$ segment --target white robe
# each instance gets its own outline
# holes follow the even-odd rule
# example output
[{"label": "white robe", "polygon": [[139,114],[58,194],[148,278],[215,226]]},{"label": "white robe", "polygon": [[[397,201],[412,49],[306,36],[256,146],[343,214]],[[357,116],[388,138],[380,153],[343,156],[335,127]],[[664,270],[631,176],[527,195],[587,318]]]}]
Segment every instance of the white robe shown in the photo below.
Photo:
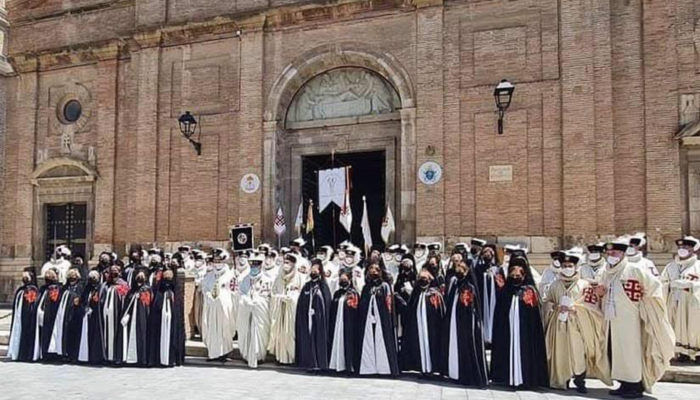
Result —
[{"label": "white robe", "polygon": [[270,333],[270,320],[269,305],[272,285],[273,281],[261,274],[257,279],[253,279],[250,275],[245,278],[241,284],[240,291],[240,302],[238,310],[237,324],[239,348],[242,358],[247,361],[249,367],[256,368],[259,362],[265,360]]},{"label": "white robe", "polygon": [[60,259],[54,261],[50,260],[45,263],[42,267],[40,272],[40,276],[44,277],[46,272],[50,269],[54,269],[57,271],[58,279],[59,283],[65,284],[67,279],[67,272],[71,267],[70,261],[64,259]]},{"label": "white robe", "polygon": [[667,265],[660,278],[663,285],[668,317],[676,336],[675,352],[692,358],[700,356],[700,262],[695,255],[686,260],[675,260]]},{"label": "white robe", "polygon": [[[625,256],[615,267],[606,266],[600,282],[608,289],[602,300],[602,311],[605,318],[604,324],[605,336],[603,343],[603,354],[612,353],[611,379],[627,382],[643,382],[646,391],[650,390],[654,382],[659,379],[673,354],[673,345],[675,338],[666,318],[661,283],[649,270],[637,263],[629,263]],[[667,355],[669,346],[671,355]]]},{"label": "white robe", "polygon": [[229,282],[234,278],[234,272],[227,265],[219,264],[206,274],[202,282],[202,289],[204,300],[202,322],[202,338],[208,352],[208,359],[216,359],[229,353],[234,349],[235,321],[234,306]]},{"label": "white robe", "polygon": [[304,284],[305,276],[296,270],[293,270],[286,274],[282,270],[273,286],[272,295],[270,302],[270,314],[271,324],[270,341],[268,347],[268,351],[275,356],[276,360],[283,364],[290,364],[295,362],[295,325],[296,307],[300,291]]}]

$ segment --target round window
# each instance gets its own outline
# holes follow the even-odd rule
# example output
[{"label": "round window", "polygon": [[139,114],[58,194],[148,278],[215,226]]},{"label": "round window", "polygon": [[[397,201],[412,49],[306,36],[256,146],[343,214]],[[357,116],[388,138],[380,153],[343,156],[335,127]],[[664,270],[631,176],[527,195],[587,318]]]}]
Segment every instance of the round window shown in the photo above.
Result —
[{"label": "round window", "polygon": [[81,103],[77,100],[71,100],[64,104],[63,113],[63,119],[68,123],[73,123],[77,121],[80,117],[82,112],[82,108]]}]

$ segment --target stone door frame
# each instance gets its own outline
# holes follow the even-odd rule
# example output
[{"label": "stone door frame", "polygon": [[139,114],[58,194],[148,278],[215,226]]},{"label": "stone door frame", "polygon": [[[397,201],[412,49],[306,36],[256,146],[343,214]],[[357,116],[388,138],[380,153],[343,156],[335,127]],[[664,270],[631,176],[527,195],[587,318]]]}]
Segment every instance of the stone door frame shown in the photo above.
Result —
[{"label": "stone door frame", "polygon": [[[273,221],[278,205],[284,204],[288,222],[287,238],[289,238],[296,211],[297,204],[293,199],[294,193],[299,198],[300,185],[290,185],[294,177],[300,180],[302,155],[327,154],[334,150],[343,152],[385,150],[387,162],[387,199],[395,199],[393,210],[397,228],[394,241],[412,243],[415,239],[416,215],[415,207],[417,166],[416,161],[416,130],[415,90],[407,72],[393,55],[377,50],[366,44],[351,42],[344,42],[318,47],[301,55],[285,67],[272,86],[265,108],[263,119],[263,221]],[[304,84],[317,75],[340,67],[356,67],[368,69],[378,74],[391,84],[399,94],[400,104],[398,114],[388,118],[398,121],[400,133],[394,136],[386,135],[357,143],[350,143],[359,141],[347,140],[339,146],[337,139],[323,133],[311,143],[306,143],[302,140],[287,140],[290,131],[285,126],[286,113],[295,95]],[[274,241],[275,236],[272,224],[265,223],[263,227],[263,240]],[[291,168],[279,164],[286,159],[291,159]],[[366,122],[378,122],[370,117]]]},{"label": "stone door frame", "polygon": [[[95,180],[99,177],[94,168],[82,161],[66,157],[60,157],[47,160],[37,166],[31,176],[31,182],[34,187],[34,200],[32,228],[32,256],[35,268],[39,268],[44,263],[46,219],[46,205],[66,203],[86,203],[86,254],[82,254],[86,264],[90,258],[94,243],[93,233],[94,229],[94,216]],[[82,171],[84,175],[58,176],[43,176],[52,170],[64,166],[72,167]]]}]

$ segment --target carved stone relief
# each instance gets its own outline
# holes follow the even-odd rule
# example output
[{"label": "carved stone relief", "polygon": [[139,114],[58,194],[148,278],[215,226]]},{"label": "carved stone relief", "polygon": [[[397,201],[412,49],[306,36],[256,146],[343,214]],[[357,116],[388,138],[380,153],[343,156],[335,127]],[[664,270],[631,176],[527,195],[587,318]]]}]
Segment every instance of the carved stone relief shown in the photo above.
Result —
[{"label": "carved stone relief", "polygon": [[287,113],[287,122],[297,122],[389,113],[395,112],[400,103],[396,90],[387,82],[378,75],[362,68],[340,68],[326,72],[315,77],[305,84],[295,97]]}]

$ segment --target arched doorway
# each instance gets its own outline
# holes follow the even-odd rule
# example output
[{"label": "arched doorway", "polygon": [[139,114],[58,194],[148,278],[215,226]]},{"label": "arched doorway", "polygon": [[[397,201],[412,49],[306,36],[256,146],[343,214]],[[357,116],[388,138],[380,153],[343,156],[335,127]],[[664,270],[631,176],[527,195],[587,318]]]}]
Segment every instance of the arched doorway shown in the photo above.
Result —
[{"label": "arched doorway", "polygon": [[[302,197],[316,192],[308,188],[308,182],[313,179],[313,171],[323,168],[356,164],[365,166],[372,161],[376,167],[363,172],[362,183],[366,184],[365,193],[374,193],[369,213],[375,243],[380,242],[379,228],[386,204],[390,205],[398,227],[393,241],[412,241],[415,237],[415,103],[413,86],[404,68],[390,55],[372,50],[368,46],[355,43],[343,43],[319,47],[303,55],[286,67],[271,89],[264,117],[264,146],[263,213],[264,221],[272,221],[278,206],[283,208],[290,229]],[[351,200],[354,219],[358,225],[363,208],[356,198]],[[275,237],[271,224],[265,224],[264,237],[271,241]],[[284,241],[297,234],[288,228]]]}]

